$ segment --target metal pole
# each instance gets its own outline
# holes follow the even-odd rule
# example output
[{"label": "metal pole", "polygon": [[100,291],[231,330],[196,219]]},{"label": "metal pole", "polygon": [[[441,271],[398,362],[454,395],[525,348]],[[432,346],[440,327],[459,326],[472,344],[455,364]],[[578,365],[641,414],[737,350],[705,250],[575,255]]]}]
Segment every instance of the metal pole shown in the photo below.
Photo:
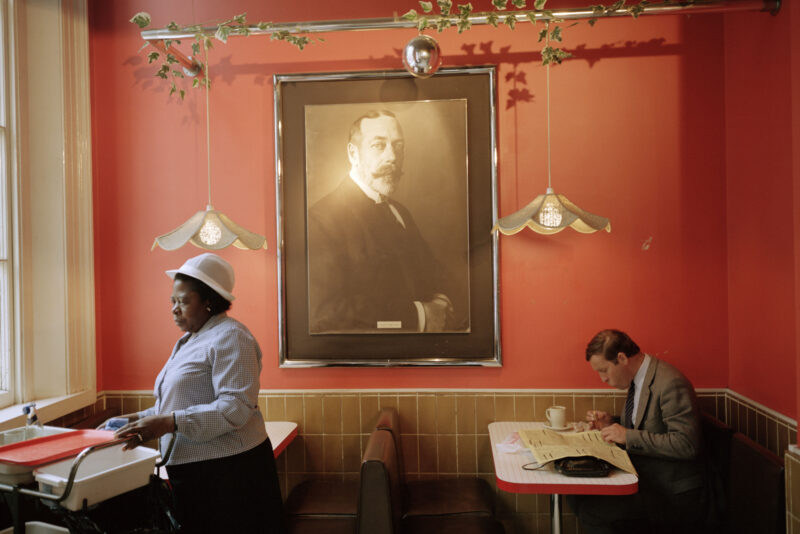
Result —
[{"label": "metal pole", "polygon": [[[284,32],[304,34],[309,33],[349,31],[417,28],[416,21],[397,18],[368,18],[325,21],[291,22],[271,24],[263,30],[257,26],[248,26],[248,33],[254,35],[270,35],[277,32]],[[639,16],[708,13],[727,13],[749,11],[766,11],[774,15],[780,10],[781,0],[699,0],[694,2],[667,2],[647,5]],[[532,12],[498,11],[494,13],[502,20],[512,14],[518,22],[530,22],[527,13],[533,13],[536,21],[557,20],[573,20],[610,17],[622,17],[631,15],[623,8],[599,17],[588,7],[555,9],[546,13],[540,11]],[[164,29],[142,30],[141,37],[146,40],[193,38],[197,33],[186,31],[173,31]],[[477,13],[467,18],[472,25],[489,25],[489,13]],[[213,36],[217,29],[216,25],[200,29],[203,34]],[[460,19],[451,16],[447,17],[453,25]],[[234,36],[238,34],[233,32],[228,36]],[[433,19],[442,18],[434,15]]]}]

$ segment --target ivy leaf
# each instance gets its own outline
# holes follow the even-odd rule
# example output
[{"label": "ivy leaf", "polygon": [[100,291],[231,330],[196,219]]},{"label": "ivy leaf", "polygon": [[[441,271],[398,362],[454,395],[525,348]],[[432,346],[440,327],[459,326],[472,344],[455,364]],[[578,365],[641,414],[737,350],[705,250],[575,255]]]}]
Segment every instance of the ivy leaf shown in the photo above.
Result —
[{"label": "ivy leaf", "polygon": [[564,58],[572,57],[572,54],[563,50],[559,48],[555,48],[548,46],[542,49],[542,64],[546,65],[554,63],[561,64]]},{"label": "ivy leaf", "polygon": [[536,24],[537,22],[536,14],[533,12],[527,12],[526,15],[528,19],[531,23]]},{"label": "ivy leaf", "polygon": [[138,12],[128,21],[135,24],[140,28],[144,28],[150,25],[151,21],[151,17],[149,13],[145,12]]},{"label": "ivy leaf", "polygon": [[268,22],[260,22],[257,24],[257,28],[262,31],[267,29],[272,26],[272,23]]},{"label": "ivy leaf", "polygon": [[174,82],[173,82],[170,87],[169,96],[172,96],[176,91],[177,93],[177,88]]},{"label": "ivy leaf", "polygon": [[428,20],[426,17],[422,17],[418,22],[418,30],[421,31],[427,28],[429,24],[428,25]]},{"label": "ivy leaf", "polygon": [[505,17],[503,21],[511,30],[515,29],[516,20],[516,16],[514,14],[510,14]]},{"label": "ivy leaf", "polygon": [[168,30],[173,31],[178,31],[180,28],[176,22],[172,21],[166,26],[167,31]]},{"label": "ivy leaf", "polygon": [[526,0],[512,0],[512,4],[518,9],[521,9],[526,7]]},{"label": "ivy leaf", "polygon": [[199,47],[199,43],[196,42],[191,45],[193,56],[198,56],[200,52]]},{"label": "ivy leaf", "polygon": [[468,4],[462,4],[458,5],[459,17],[464,18],[469,17],[473,11],[473,7],[471,3],[466,3]]},{"label": "ivy leaf", "polygon": [[166,62],[169,64],[179,63],[176,57],[172,54],[169,54],[169,52],[166,56]]},{"label": "ivy leaf", "polygon": [[492,0],[492,3],[495,8],[499,10],[503,10],[506,9],[507,4],[508,0]]},{"label": "ivy leaf", "polygon": [[172,72],[173,77],[183,78],[185,77],[183,73],[181,71],[173,69]]},{"label": "ivy leaf", "polygon": [[496,13],[492,12],[491,12],[487,14],[487,22],[493,26],[493,27],[497,28],[498,26],[499,19]]},{"label": "ivy leaf", "polygon": [[163,79],[167,79],[167,72],[169,72],[169,66],[166,64],[162,64],[158,71],[156,72],[155,76]]},{"label": "ivy leaf", "polygon": [[160,54],[157,52],[152,52],[147,56],[148,58],[148,64],[150,64],[157,60],[159,58]]},{"label": "ivy leaf", "polygon": [[546,38],[548,30],[547,28],[544,28],[540,30],[538,34],[538,42],[540,42]]},{"label": "ivy leaf", "polygon": [[596,18],[592,18],[587,20],[588,24],[593,27],[596,23],[599,20]]},{"label": "ivy leaf", "polygon": [[645,11],[645,8],[641,3],[639,4],[628,7],[628,11],[634,19],[637,19],[640,14]]},{"label": "ivy leaf", "polygon": [[180,99],[183,100],[184,100],[185,96],[185,90],[181,89],[179,92]]},{"label": "ivy leaf", "polygon": [[417,12],[413,9],[410,9],[409,11],[400,17],[401,19],[406,20],[415,20],[418,16]]},{"label": "ivy leaf", "polygon": [[234,16],[233,21],[241,25],[245,25],[246,23],[246,13],[242,13],[242,14]]},{"label": "ivy leaf", "polygon": [[433,4],[432,2],[424,1],[420,0],[419,3],[424,13],[430,13],[433,9]]},{"label": "ivy leaf", "polygon": [[467,30],[471,28],[471,22],[466,18],[460,18],[457,22],[458,33],[460,34]]},{"label": "ivy leaf", "polygon": [[436,0],[439,7],[441,14],[445,16],[450,14],[452,6],[452,0]]},{"label": "ivy leaf", "polygon": [[167,49],[171,47],[173,43],[173,41],[169,39],[167,39],[163,41],[163,42],[165,49]]},{"label": "ivy leaf", "polygon": [[440,32],[444,31],[447,27],[451,26],[452,24],[449,18],[444,17],[437,19],[437,31]]},{"label": "ivy leaf", "polygon": [[194,88],[198,88],[200,85],[200,81],[198,78],[194,78],[192,81],[192,87]]},{"label": "ivy leaf", "polygon": [[540,10],[544,9],[547,0],[535,0],[535,2],[534,6],[536,10]]},{"label": "ivy leaf", "polygon": [[612,5],[608,7],[606,11],[609,13],[611,13],[618,10],[619,9],[624,6],[625,2],[624,0],[616,0]]},{"label": "ivy leaf", "polygon": [[223,43],[227,43],[227,40],[230,33],[230,27],[224,25],[220,25],[215,33],[214,37]]},{"label": "ivy leaf", "polygon": [[550,37],[552,40],[560,42],[562,41],[562,30],[560,26],[556,26],[552,32],[551,31]]},{"label": "ivy leaf", "polygon": [[605,7],[602,5],[593,5],[589,7],[591,7],[593,15],[599,16],[604,15],[605,11]]}]

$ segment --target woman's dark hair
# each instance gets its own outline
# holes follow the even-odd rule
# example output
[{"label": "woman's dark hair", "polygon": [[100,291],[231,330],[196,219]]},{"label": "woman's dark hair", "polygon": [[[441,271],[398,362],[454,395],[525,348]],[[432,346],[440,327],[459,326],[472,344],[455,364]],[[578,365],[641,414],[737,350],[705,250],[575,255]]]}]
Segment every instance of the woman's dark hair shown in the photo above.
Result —
[{"label": "woman's dark hair", "polygon": [[621,331],[612,329],[608,329],[600,332],[594,336],[587,346],[586,351],[586,360],[589,361],[594,354],[602,354],[607,361],[616,361],[619,353],[623,353],[628,357],[634,356],[640,352],[639,346],[625,333]]},{"label": "woman's dark hair", "polygon": [[215,315],[227,311],[231,306],[231,302],[227,300],[205,283],[198,279],[181,273],[175,273],[175,280],[179,280],[188,284],[193,292],[197,292],[202,301],[208,301],[211,315]]}]

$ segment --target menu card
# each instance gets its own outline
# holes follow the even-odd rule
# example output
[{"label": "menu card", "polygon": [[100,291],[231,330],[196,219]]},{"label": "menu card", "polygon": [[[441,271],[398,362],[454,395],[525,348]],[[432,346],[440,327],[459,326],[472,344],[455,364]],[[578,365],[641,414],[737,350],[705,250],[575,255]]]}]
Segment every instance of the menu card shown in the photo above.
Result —
[{"label": "menu card", "polygon": [[562,433],[543,428],[539,429],[526,429],[518,430],[519,435],[524,443],[532,452],[537,462],[542,465],[552,461],[567,457],[592,456],[604,460],[615,467],[632,474],[636,475],[635,469],[626,451],[614,444],[603,441],[600,430],[572,433]]}]

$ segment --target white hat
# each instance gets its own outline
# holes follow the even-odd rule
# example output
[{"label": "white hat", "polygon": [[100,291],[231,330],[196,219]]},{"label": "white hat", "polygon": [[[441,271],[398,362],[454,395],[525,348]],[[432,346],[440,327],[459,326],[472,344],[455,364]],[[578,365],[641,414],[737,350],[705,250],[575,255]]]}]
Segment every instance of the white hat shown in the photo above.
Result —
[{"label": "white hat", "polygon": [[176,274],[179,273],[192,277],[201,281],[207,285],[215,291],[221,296],[230,302],[236,299],[232,293],[234,285],[234,272],[232,266],[222,258],[213,253],[205,253],[189,259],[178,269],[164,271],[170,278],[174,279]]}]

